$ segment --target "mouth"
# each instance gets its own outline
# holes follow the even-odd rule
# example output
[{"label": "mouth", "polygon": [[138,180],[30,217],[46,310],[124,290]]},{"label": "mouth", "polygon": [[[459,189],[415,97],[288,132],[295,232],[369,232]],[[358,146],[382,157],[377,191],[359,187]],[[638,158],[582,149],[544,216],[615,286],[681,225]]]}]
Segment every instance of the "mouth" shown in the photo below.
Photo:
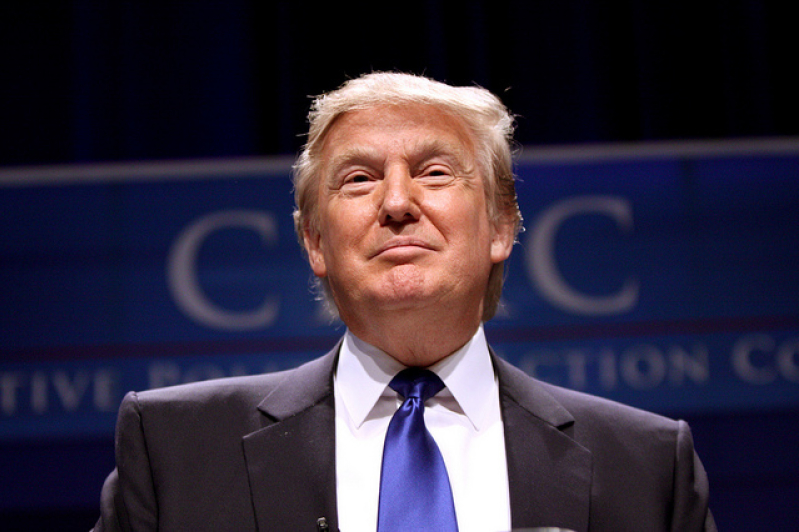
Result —
[{"label": "mouth", "polygon": [[373,257],[387,253],[400,253],[413,252],[421,250],[434,250],[433,246],[425,240],[415,237],[394,237],[379,246],[373,255]]}]

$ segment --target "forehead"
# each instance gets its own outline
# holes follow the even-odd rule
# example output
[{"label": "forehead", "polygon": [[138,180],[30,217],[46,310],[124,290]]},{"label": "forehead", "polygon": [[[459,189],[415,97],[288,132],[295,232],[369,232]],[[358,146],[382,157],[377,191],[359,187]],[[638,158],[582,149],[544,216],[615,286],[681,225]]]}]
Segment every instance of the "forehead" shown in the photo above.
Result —
[{"label": "forehead", "polygon": [[346,151],[368,148],[390,150],[394,148],[405,150],[449,151],[456,155],[473,156],[475,144],[472,133],[462,119],[435,106],[423,104],[402,104],[400,105],[385,105],[349,111],[336,118],[327,133],[322,146],[322,158],[327,159]]}]

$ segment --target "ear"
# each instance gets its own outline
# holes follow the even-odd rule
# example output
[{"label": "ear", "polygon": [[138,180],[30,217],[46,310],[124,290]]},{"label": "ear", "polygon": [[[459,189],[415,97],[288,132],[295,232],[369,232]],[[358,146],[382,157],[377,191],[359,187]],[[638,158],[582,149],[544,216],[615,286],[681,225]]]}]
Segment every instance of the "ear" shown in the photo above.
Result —
[{"label": "ear", "polygon": [[515,224],[509,216],[500,216],[492,225],[492,233],[490,251],[492,263],[497,264],[507,259],[511,253],[515,238]]},{"label": "ear", "polygon": [[310,228],[307,223],[303,230],[303,240],[304,246],[308,255],[310,265],[314,274],[318,277],[325,277],[327,274],[326,266],[324,257],[323,242],[319,232]]}]

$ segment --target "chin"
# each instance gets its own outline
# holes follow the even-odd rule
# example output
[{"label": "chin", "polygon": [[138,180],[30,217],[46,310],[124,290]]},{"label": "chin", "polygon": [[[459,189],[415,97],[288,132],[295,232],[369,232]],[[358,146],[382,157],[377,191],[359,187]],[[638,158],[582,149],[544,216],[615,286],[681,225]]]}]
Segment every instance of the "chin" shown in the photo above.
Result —
[{"label": "chin", "polygon": [[380,291],[387,302],[393,301],[398,303],[407,302],[417,302],[433,296],[432,292],[429,286],[428,278],[424,271],[415,265],[409,264],[396,266],[389,271],[381,284]]}]

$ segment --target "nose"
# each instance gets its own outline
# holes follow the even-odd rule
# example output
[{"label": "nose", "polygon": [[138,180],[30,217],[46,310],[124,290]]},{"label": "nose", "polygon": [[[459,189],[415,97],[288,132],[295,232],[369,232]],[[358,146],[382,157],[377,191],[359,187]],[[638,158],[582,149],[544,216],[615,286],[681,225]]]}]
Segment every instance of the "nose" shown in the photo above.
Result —
[{"label": "nose", "polygon": [[420,208],[418,202],[418,188],[409,172],[406,168],[392,170],[384,176],[381,185],[383,193],[380,199],[379,214],[379,221],[381,225],[400,224],[418,220],[420,215]]}]

